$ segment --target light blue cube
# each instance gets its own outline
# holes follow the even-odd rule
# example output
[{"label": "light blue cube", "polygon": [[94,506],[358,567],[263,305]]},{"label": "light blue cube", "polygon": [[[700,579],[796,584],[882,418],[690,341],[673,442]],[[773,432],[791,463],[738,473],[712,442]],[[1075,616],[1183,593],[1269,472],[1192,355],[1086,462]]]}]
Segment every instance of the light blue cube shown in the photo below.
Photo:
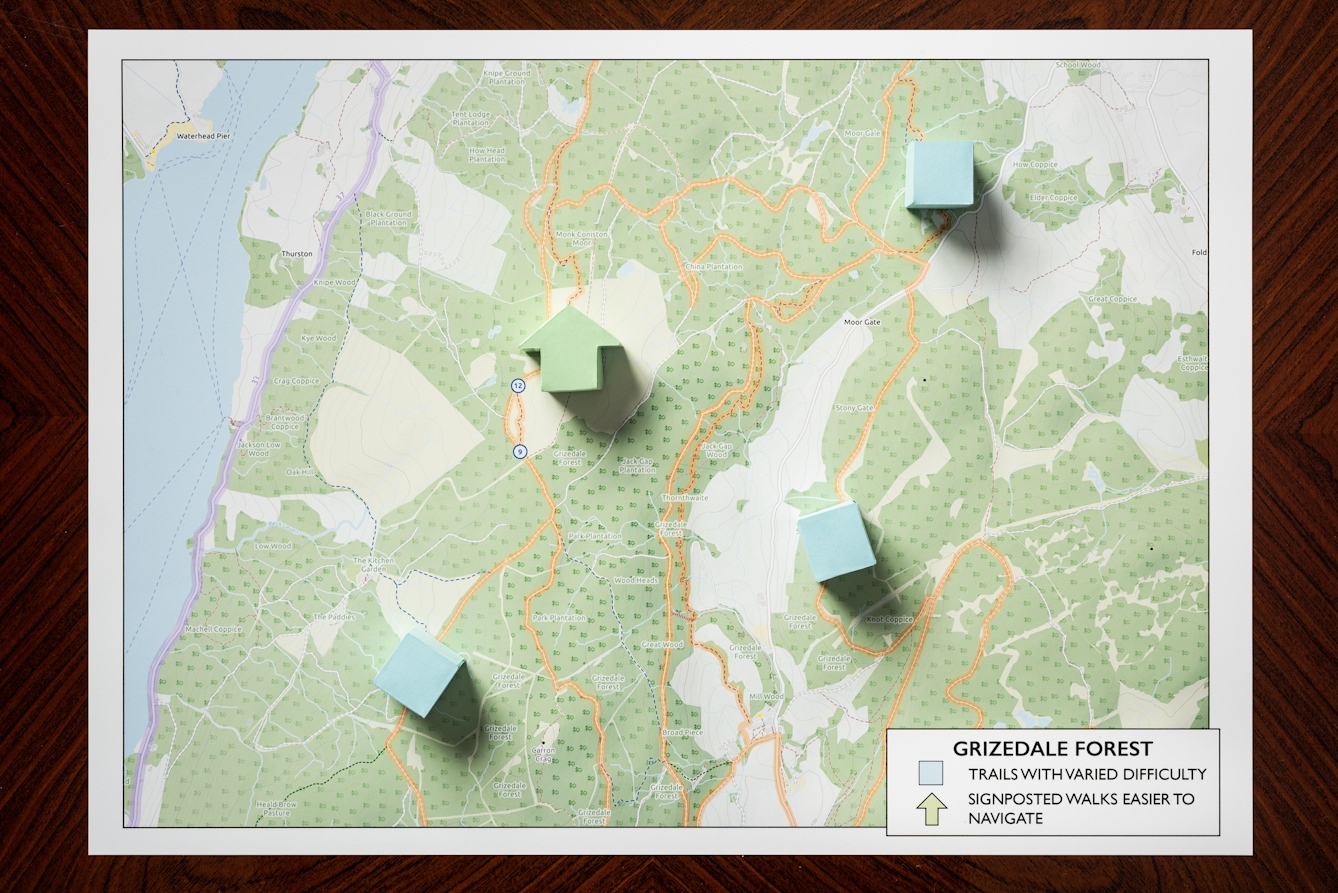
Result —
[{"label": "light blue cube", "polygon": [[873,566],[875,561],[857,503],[847,501],[799,518],[798,523],[800,535],[815,579],[820,582],[845,574]]},{"label": "light blue cube", "polygon": [[975,200],[973,161],[974,143],[970,141],[915,141],[908,144],[905,189],[906,208],[911,209],[963,209],[971,207]]},{"label": "light blue cube", "polygon": [[374,685],[421,717],[426,717],[464,662],[464,658],[431,636],[420,627],[414,626],[406,634],[375,678]]},{"label": "light blue cube", "polygon": [[943,785],[943,761],[919,761],[918,765],[919,785]]}]

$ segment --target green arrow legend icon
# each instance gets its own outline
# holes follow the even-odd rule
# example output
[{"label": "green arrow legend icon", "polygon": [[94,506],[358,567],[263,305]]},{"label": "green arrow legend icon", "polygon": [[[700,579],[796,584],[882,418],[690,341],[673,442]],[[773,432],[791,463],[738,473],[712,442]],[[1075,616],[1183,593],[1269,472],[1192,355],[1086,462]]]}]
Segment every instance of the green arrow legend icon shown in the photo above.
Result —
[{"label": "green arrow legend icon", "polygon": [[935,794],[930,793],[917,808],[925,810],[925,822],[926,826],[936,826],[939,824],[938,819],[939,810],[948,808],[940,801]]}]

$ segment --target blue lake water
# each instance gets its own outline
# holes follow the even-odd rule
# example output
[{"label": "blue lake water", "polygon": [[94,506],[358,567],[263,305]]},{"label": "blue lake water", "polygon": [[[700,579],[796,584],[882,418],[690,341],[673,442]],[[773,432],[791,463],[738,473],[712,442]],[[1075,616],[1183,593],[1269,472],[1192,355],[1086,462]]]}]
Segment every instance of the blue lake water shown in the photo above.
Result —
[{"label": "blue lake water", "polygon": [[296,127],[323,62],[231,62],[200,112],[216,132],[232,133],[231,140],[175,141],[158,153],[157,171],[123,185],[124,250],[125,593],[124,616],[125,754],[132,752],[148,726],[148,674],[153,658],[171,631],[190,592],[190,556],[185,542],[204,520],[208,494],[217,477],[222,451],[228,439],[233,384],[239,372],[243,299],[248,273],[247,256],[240,245],[238,227],[245,187],[254,181],[263,159],[278,138]]},{"label": "blue lake water", "polygon": [[1084,477],[1094,485],[1098,493],[1099,498],[1107,488],[1100,471],[1090,460],[1086,465]]},{"label": "blue lake water", "polygon": [[1018,721],[1024,729],[1039,728],[1043,728],[1048,726],[1052,720],[1052,717],[1039,717],[1031,714],[1021,707],[1014,709],[1013,715]]},{"label": "blue lake water", "polygon": [[819,124],[812,125],[806,136],[802,140],[799,147],[798,152],[803,152],[808,150],[811,143],[819,137],[826,131],[831,128],[830,124],[824,121]]}]

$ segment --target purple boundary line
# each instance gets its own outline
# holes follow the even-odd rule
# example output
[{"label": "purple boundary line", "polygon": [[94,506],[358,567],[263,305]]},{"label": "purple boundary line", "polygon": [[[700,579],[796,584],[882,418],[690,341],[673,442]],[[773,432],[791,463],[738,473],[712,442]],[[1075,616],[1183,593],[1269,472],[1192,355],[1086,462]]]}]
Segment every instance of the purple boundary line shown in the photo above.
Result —
[{"label": "purple boundary line", "polygon": [[260,382],[252,395],[245,417],[234,429],[223,459],[218,479],[210,495],[206,519],[195,534],[192,550],[192,589],[174,629],[165,640],[151,665],[147,686],[150,719],[137,753],[129,825],[133,827],[140,825],[142,789],[149,748],[158,727],[157,679],[162,666],[175,643],[180,639],[195,604],[202,592],[203,540],[215,524],[221,495],[230,482],[230,472],[242,439],[258,420],[265,387],[268,382],[274,355],[305,296],[324,273],[334,228],[347,210],[368,185],[376,166],[382,137],[378,123],[391,77],[381,61],[372,61],[369,68],[378,78],[369,119],[370,133],[368,153],[362,173],[352,188],[338,202],[327,220],[321,237],[315,269],[289,299],[275,332],[263,355]]}]

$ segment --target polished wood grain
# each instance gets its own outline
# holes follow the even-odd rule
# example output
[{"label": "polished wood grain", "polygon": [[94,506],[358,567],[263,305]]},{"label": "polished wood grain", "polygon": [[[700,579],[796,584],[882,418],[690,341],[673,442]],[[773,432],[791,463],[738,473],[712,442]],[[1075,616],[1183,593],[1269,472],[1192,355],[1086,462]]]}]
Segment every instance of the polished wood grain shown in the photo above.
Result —
[{"label": "polished wood grain", "polygon": [[[370,0],[112,0],[62,3],[6,0],[0,20],[0,284],[0,680],[4,709],[0,732],[0,889],[221,890],[681,890],[714,891],[938,889],[1005,890],[1338,890],[1338,807],[1335,802],[1338,725],[1338,537],[1338,252],[1338,35],[1332,4],[1249,1],[1229,4],[965,0],[738,2],[474,3]],[[650,858],[89,858],[87,848],[87,305],[86,28],[621,28],[636,27],[1034,28],[1249,27],[1255,31],[1254,380],[1255,851],[1254,858],[682,858],[666,854]]]}]

